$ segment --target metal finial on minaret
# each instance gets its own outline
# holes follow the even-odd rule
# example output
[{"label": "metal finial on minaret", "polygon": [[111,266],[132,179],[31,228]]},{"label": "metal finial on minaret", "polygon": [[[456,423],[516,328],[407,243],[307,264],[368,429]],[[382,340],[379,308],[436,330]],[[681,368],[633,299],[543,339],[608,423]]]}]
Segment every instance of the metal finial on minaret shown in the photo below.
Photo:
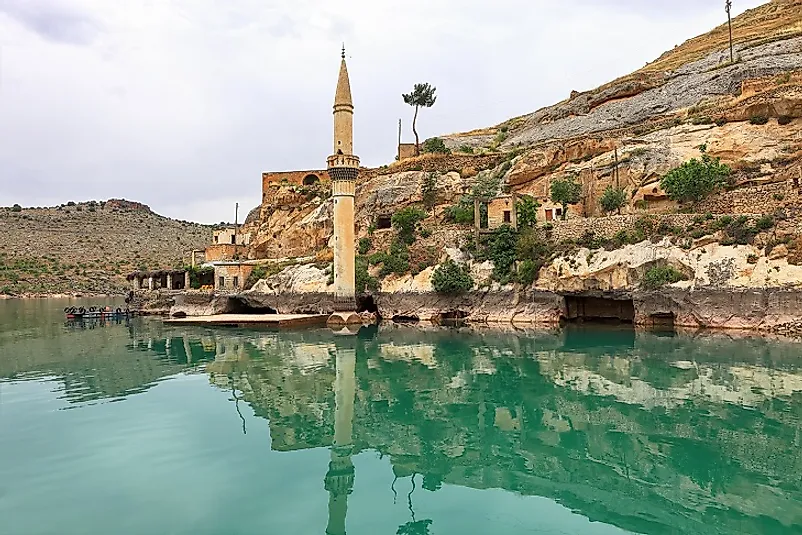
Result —
[{"label": "metal finial on minaret", "polygon": [[342,59],[345,59],[346,56],[345,45],[343,41],[342,50]]}]

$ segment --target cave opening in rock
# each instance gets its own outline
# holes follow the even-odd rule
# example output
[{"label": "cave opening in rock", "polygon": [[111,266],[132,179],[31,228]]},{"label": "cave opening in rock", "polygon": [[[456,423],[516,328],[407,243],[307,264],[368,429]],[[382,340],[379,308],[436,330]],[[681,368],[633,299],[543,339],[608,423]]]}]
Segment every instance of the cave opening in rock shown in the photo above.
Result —
[{"label": "cave opening in rock", "polygon": [[635,316],[634,303],[632,299],[615,299],[585,296],[565,296],[565,313],[562,319],[568,322],[616,324],[633,324]]},{"label": "cave opening in rock", "polygon": [[357,297],[357,313],[367,312],[379,315],[378,314],[378,307],[372,295],[361,295]]},{"label": "cave opening in rock", "polygon": [[669,312],[667,313],[657,313],[649,315],[649,324],[650,330],[657,332],[667,332],[673,333],[675,330],[675,322],[676,318],[674,313]]},{"label": "cave opening in rock", "polygon": [[415,324],[419,323],[420,319],[416,316],[411,316],[397,315],[393,316],[392,320],[394,323],[405,324]]},{"label": "cave opening in rock", "polygon": [[376,222],[376,228],[380,230],[392,228],[392,220],[391,216],[386,215],[382,215],[377,217]]},{"label": "cave opening in rock", "polygon": [[229,307],[228,313],[233,314],[254,315],[277,314],[277,310],[266,305],[264,306],[254,306],[240,299],[234,298],[229,300],[228,309]]},{"label": "cave opening in rock", "polygon": [[451,310],[443,312],[439,315],[439,319],[445,321],[452,321],[463,320],[469,316],[469,313],[462,310]]}]

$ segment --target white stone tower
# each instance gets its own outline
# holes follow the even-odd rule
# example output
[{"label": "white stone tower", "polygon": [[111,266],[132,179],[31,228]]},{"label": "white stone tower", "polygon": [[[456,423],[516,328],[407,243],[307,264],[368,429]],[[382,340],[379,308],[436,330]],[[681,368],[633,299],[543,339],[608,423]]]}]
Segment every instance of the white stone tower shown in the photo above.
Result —
[{"label": "white stone tower", "polygon": [[353,106],[348,73],[345,58],[345,47],[343,46],[341,63],[334,104],[334,152],[328,159],[328,172],[332,181],[334,210],[334,284],[335,314],[330,318],[330,323],[350,324],[358,322],[360,318],[356,315],[355,282],[355,236],[354,213],[356,179],[358,175],[360,162],[359,158],[353,154]]}]

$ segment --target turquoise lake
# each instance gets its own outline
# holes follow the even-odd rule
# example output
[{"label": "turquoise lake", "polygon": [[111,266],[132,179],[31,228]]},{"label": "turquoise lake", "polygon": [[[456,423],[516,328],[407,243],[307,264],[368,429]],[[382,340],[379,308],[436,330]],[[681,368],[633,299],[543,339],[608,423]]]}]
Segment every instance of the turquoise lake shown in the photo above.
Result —
[{"label": "turquoise lake", "polygon": [[166,327],[158,319],[68,324],[62,310],[68,301],[0,301],[0,535],[69,534],[431,534],[802,534],[802,344],[717,333],[671,336],[614,328],[575,327],[551,331],[503,331],[380,326],[344,338],[324,329],[288,332]]}]

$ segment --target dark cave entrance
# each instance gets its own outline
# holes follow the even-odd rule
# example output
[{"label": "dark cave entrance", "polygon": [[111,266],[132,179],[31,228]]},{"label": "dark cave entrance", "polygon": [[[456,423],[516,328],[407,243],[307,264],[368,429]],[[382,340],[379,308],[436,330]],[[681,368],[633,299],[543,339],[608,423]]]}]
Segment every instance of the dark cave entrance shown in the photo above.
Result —
[{"label": "dark cave entrance", "polygon": [[382,215],[377,217],[376,222],[376,227],[378,230],[391,229],[392,227],[392,220],[391,216],[386,215]]},{"label": "dark cave entrance", "polygon": [[378,315],[378,307],[373,296],[371,295],[360,295],[356,297],[357,303],[357,312],[359,313],[366,312],[376,314]]},{"label": "dark cave entrance", "polygon": [[231,314],[253,315],[276,314],[278,311],[269,306],[259,307],[252,306],[243,300],[236,298],[230,298],[228,305],[228,313]]},{"label": "dark cave entrance", "polygon": [[565,296],[565,312],[563,319],[568,322],[577,323],[627,324],[633,324],[635,317],[634,303],[632,299],[616,299],[581,296]]}]

